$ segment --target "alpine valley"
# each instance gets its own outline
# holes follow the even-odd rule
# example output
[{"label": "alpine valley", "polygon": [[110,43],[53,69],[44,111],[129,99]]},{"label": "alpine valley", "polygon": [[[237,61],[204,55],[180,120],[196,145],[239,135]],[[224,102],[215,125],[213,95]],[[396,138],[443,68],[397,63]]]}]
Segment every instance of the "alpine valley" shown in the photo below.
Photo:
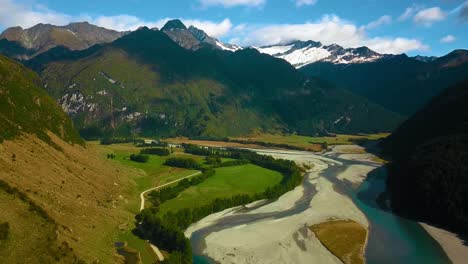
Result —
[{"label": "alpine valley", "polygon": [[[147,27],[134,16],[117,16],[122,20],[135,19],[135,30],[119,31],[83,22],[64,25],[38,24],[29,28],[11,27],[0,34],[0,263],[122,263],[139,264],[162,263],[343,263],[348,264],[379,263],[465,263],[467,258],[468,192],[467,159],[468,137],[468,51],[460,48],[440,57],[410,56],[403,54],[381,54],[367,47],[345,47],[335,44],[296,40],[265,46],[240,46],[209,35],[201,29],[177,19]],[[254,5],[256,1],[222,1],[226,9],[239,5]],[[71,20],[38,4],[33,10],[46,10],[49,16]],[[313,5],[317,1],[296,1],[296,8]],[[109,17],[91,20],[102,26]],[[454,42],[456,37],[448,36],[439,42]],[[206,9],[222,2],[206,1]],[[206,21],[184,20],[210,27]]]}]

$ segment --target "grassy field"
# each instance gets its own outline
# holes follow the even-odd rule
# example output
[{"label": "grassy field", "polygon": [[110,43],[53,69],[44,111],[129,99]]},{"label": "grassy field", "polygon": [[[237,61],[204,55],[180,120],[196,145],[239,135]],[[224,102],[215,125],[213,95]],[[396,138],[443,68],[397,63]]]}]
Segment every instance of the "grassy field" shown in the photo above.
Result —
[{"label": "grassy field", "polygon": [[316,236],[326,248],[346,264],[360,264],[364,263],[364,253],[367,234],[366,229],[356,222],[347,220],[339,220],[337,221],[330,221],[311,226],[310,229],[314,232]]},{"label": "grassy field", "polygon": [[[109,154],[114,154],[116,158],[112,161],[127,167],[139,170],[141,174],[132,177],[135,183],[134,187],[129,195],[130,199],[127,205],[127,210],[136,215],[139,211],[140,197],[141,192],[148,189],[186,176],[192,174],[197,171],[171,167],[163,165],[166,159],[170,157],[189,157],[194,159],[201,163],[203,162],[203,157],[183,153],[181,149],[174,149],[174,153],[166,157],[162,157],[155,155],[149,155],[151,159],[146,163],[140,163],[132,161],[127,158],[132,154],[137,154],[142,149],[136,147],[131,143],[104,145],[100,145],[99,142],[88,142],[88,146],[95,149],[104,158]],[[154,263],[157,259],[154,253],[149,246],[147,242],[141,239],[132,233],[133,225],[120,232],[117,237],[117,241],[126,242],[129,248],[140,252],[142,263]]]},{"label": "grassy field", "polygon": [[252,136],[231,138],[235,140],[256,141],[268,143],[281,144],[285,144],[312,150],[312,151],[321,149],[321,144],[336,145],[348,145],[353,143],[358,140],[377,140],[388,136],[389,134],[381,133],[383,134],[359,135],[340,135],[324,137],[315,137],[296,135],[263,134],[256,135]]},{"label": "grassy field", "polygon": [[142,149],[136,147],[130,143],[123,144],[101,145],[97,142],[88,142],[88,145],[91,145],[98,149],[104,158],[108,154],[115,154],[116,156],[115,161],[125,166],[138,169],[144,172],[144,176],[139,178],[135,181],[137,185],[135,190],[138,195],[141,192],[152,187],[160,185],[171,181],[176,180],[196,172],[196,170],[190,170],[165,166],[162,164],[170,157],[189,157],[194,159],[201,163],[203,162],[203,157],[183,153],[180,149],[175,149],[174,153],[169,156],[165,157],[154,155],[149,155],[151,159],[146,163],[140,163],[132,161],[128,158],[132,154],[137,154]]},{"label": "grassy field", "polygon": [[217,168],[215,175],[196,186],[191,187],[180,194],[178,198],[163,203],[160,207],[161,213],[169,211],[174,211],[185,208],[193,208],[202,206],[208,204],[216,198],[225,198],[240,194],[248,194],[250,195],[264,191],[267,187],[275,185],[281,181],[282,175],[278,172],[266,169],[250,164],[245,164],[247,165],[219,168]]}]

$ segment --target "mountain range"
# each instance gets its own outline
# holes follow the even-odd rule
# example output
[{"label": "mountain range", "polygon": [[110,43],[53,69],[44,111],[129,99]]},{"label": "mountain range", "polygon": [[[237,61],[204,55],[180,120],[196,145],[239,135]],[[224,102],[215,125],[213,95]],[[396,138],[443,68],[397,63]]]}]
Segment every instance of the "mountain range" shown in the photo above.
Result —
[{"label": "mountain range", "polygon": [[[10,56],[20,59],[27,59],[35,56],[57,46],[63,46],[73,50],[81,50],[86,49],[94,45],[98,44],[111,42],[126,34],[128,32],[119,32],[100,27],[85,22],[73,23],[66,26],[58,26],[47,24],[39,24],[33,27],[26,29],[19,27],[14,27],[6,29],[0,36],[0,51],[10,49]],[[10,47],[16,48],[16,54],[13,52],[15,49]],[[5,40],[13,43],[8,44]]]},{"label": "mountain range", "polygon": [[221,137],[229,135],[242,135],[253,131],[294,132],[309,134],[376,132],[389,131],[402,120],[400,116],[349,92],[315,78],[306,78],[287,62],[248,48],[231,52],[208,44],[213,38],[196,38],[204,41],[196,48],[183,48],[194,41],[185,42],[189,32],[198,32],[200,37],[202,32],[188,29],[179,21],[170,21],[160,30],[143,28],[127,34],[111,43],[98,45],[82,51],[75,51],[59,46],[24,62],[39,73],[46,89],[72,118],[85,137],[98,137],[105,134],[126,135],[183,135],[195,137]]},{"label": "mountain range", "polygon": [[382,59],[393,57],[395,55],[383,55],[371,50],[367,47],[351,48],[344,48],[337,44],[327,45],[323,45],[322,43],[313,41],[293,41],[285,44],[256,47],[255,48],[261,52],[267,54],[283,59],[287,61],[297,68],[300,68],[316,62],[328,62],[334,64],[355,64],[373,62]]},{"label": "mountain range", "polygon": [[[86,22],[78,22],[63,26],[58,26],[47,24],[38,24],[30,28],[26,29],[19,27],[14,27],[6,29],[0,36],[0,53],[21,60],[28,60],[55,47],[62,46],[71,50],[84,50],[98,44],[103,44],[111,42],[131,32],[120,32],[93,25]],[[211,37],[202,30],[190,25],[188,29],[179,19],[168,21],[161,30],[165,33],[174,41],[185,48],[195,50],[204,46],[208,46],[217,49],[232,51],[241,49],[240,46],[224,43],[215,38]],[[158,31],[157,27],[152,30]]]},{"label": "mountain range", "polygon": [[85,137],[98,137],[105,134],[126,135],[182,135],[198,137],[222,137],[228,135],[239,135],[259,130],[273,132],[298,132],[304,134],[350,133],[365,133],[390,131],[407,116],[422,108],[431,98],[448,86],[462,79],[468,72],[467,51],[459,50],[440,58],[431,57],[379,54],[366,47],[344,48],[336,44],[326,45],[313,41],[295,41],[279,45],[260,47],[242,47],[224,43],[193,26],[187,27],[179,20],[170,20],[161,29],[144,27],[132,32],[117,32],[85,23],[73,23],[67,26],[38,25],[29,29],[11,28],[0,34],[0,53],[20,60],[39,74],[46,89],[72,118]]},{"label": "mountain range", "polygon": [[318,77],[366,98],[392,111],[408,116],[423,108],[432,98],[440,93],[446,88],[463,80],[468,76],[468,50],[456,50],[444,56],[423,61],[419,57],[415,58],[409,57],[405,54],[399,55],[386,56],[380,59],[367,63],[338,64],[325,61],[313,63],[300,68],[301,72],[310,77]]}]

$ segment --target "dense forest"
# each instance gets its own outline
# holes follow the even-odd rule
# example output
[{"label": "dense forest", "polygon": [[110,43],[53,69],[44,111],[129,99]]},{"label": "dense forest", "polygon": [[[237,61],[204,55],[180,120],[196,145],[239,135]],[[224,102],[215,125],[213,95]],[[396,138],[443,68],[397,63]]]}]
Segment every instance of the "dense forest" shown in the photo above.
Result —
[{"label": "dense forest", "polygon": [[388,185],[393,209],[406,216],[433,223],[466,235],[468,234],[468,98],[468,80],[446,90],[430,102],[427,106],[404,123],[387,139],[382,144],[384,150],[393,160],[389,167]]},{"label": "dense forest", "polygon": [[[207,160],[215,161],[213,166],[234,166],[249,162],[256,165],[273,170],[280,171],[283,175],[283,180],[278,184],[269,188],[264,192],[252,196],[246,195],[237,195],[233,197],[221,199],[216,199],[210,204],[198,208],[190,209],[184,209],[173,212],[169,212],[162,216],[159,215],[159,205],[168,200],[176,198],[179,193],[191,186],[199,184],[214,174],[214,169],[206,169],[202,175],[195,177],[190,180],[186,179],[180,182],[175,186],[152,192],[150,195],[152,202],[155,207],[143,210],[137,217],[139,224],[138,232],[143,237],[162,247],[162,249],[171,252],[171,257],[165,262],[170,263],[192,263],[192,253],[189,240],[184,236],[183,231],[191,224],[198,221],[206,216],[229,208],[246,204],[261,199],[275,199],[300,184],[302,180],[301,173],[301,169],[292,161],[279,159],[275,159],[270,156],[260,155],[254,152],[243,150],[199,147],[194,145],[184,145],[186,152],[199,155],[205,155]],[[185,163],[184,159],[177,159],[171,161],[167,165],[171,164],[178,166]],[[219,163],[221,157],[234,159],[236,160]]]}]

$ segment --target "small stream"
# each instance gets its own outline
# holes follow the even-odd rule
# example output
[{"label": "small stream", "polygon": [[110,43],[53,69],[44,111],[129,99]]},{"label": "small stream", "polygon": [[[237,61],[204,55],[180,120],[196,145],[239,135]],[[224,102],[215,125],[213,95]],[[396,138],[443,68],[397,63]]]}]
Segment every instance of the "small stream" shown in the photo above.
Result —
[{"label": "small stream", "polygon": [[[368,244],[365,255],[367,264],[388,264],[392,263],[407,264],[421,263],[428,264],[440,264],[451,263],[445,253],[439,245],[418,223],[398,217],[380,208],[376,202],[377,198],[385,189],[386,170],[382,167],[374,170],[357,190],[352,189],[349,185],[337,179],[337,175],[342,172],[349,166],[355,164],[369,165],[370,162],[352,161],[326,155],[322,157],[331,158],[344,164],[331,166],[321,172],[320,176],[324,177],[333,182],[336,190],[350,197],[357,206],[366,216],[370,224]],[[303,182],[304,191],[302,196],[295,204],[293,208],[287,210],[276,212],[253,214],[236,214],[222,218],[212,225],[201,229],[193,233],[190,239],[193,250],[193,263],[197,264],[216,263],[208,257],[202,254],[205,247],[205,237],[214,232],[250,223],[264,219],[279,219],[298,214],[308,209],[311,201],[316,193],[315,186],[308,181],[309,175],[308,173]],[[306,155],[306,154],[298,152],[297,155]]]}]

